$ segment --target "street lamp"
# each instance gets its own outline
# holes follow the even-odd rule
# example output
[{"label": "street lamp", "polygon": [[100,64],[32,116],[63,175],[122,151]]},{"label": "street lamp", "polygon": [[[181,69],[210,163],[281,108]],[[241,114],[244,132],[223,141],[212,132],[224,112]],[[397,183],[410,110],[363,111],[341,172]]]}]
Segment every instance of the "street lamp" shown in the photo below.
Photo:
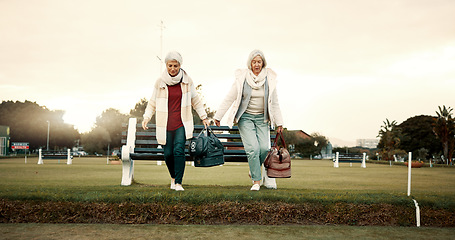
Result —
[{"label": "street lamp", "polygon": [[50,121],[47,121],[48,125],[47,136],[47,152],[49,149],[49,133],[50,125]]}]

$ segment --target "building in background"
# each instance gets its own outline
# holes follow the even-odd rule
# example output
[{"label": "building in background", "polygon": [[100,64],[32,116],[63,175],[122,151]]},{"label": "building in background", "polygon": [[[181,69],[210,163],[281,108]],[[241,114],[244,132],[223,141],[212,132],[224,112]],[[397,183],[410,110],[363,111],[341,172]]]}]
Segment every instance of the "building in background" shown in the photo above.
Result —
[{"label": "building in background", "polygon": [[10,130],[9,126],[4,126],[0,125],[0,156],[6,156],[8,153],[10,137]]},{"label": "building in background", "polygon": [[373,149],[378,147],[377,146],[379,143],[379,139],[357,139],[356,142],[356,146],[358,147],[369,148]]}]

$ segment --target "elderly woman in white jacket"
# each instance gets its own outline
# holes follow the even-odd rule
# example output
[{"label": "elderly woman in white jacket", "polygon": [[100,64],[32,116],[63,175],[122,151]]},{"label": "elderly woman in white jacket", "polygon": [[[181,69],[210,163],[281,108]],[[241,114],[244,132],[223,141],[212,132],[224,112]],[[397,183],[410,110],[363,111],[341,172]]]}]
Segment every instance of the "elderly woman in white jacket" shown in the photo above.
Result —
[{"label": "elderly woman in white jacket", "polygon": [[155,83],[152,97],[148,103],[143,117],[142,128],[148,129],[147,125],[154,114],[156,117],[156,136],[158,143],[164,147],[164,158],[171,177],[171,184],[170,188],[177,191],[184,191],[182,184],[185,167],[185,142],[193,136],[194,125],[193,121],[192,108],[194,108],[206,127],[209,125],[203,102],[196,91],[193,81],[186,72],[181,68],[182,58],[178,52],[173,51],[168,53],[165,59],[166,69]]},{"label": "elderly woman in white jacket", "polygon": [[282,132],[283,120],[278,100],[276,88],[276,73],[269,68],[264,68],[268,65],[262,51],[256,49],[250,53],[247,63],[248,69],[243,69],[235,71],[235,81],[227,95],[219,107],[214,117],[216,126],[220,126],[220,122],[228,109],[232,106],[231,110],[227,116],[228,125],[232,127],[233,123],[238,123],[240,134],[247,156],[250,170],[250,174],[253,181],[252,191],[257,191],[260,189],[261,173],[261,167],[269,150],[270,140],[269,124],[273,126],[277,125],[277,132]]}]

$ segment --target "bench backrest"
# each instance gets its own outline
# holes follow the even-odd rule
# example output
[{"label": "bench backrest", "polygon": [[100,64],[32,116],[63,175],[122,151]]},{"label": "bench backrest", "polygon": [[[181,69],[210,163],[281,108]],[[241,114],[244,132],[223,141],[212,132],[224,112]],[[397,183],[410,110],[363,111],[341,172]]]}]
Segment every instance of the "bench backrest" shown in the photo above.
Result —
[{"label": "bench backrest", "polygon": [[[134,151],[130,155],[131,159],[136,160],[164,160],[163,154],[164,152],[163,148],[159,145],[156,139],[156,124],[148,124],[149,129],[144,131],[141,124],[136,124],[136,128],[134,144]],[[238,127],[234,125],[231,129],[227,126],[211,126],[211,128],[217,137],[222,143],[225,148],[224,153],[225,157],[225,161],[232,162],[246,162],[247,158],[239,132]],[[128,144],[128,131],[127,133],[128,125],[123,123],[122,127],[126,129],[122,133],[122,144]],[[204,125],[195,125],[193,135],[195,138],[204,129]],[[187,141],[185,151],[188,160],[192,160],[191,159],[188,153],[188,147],[189,141]],[[272,135],[270,140],[274,140],[275,135]]]}]

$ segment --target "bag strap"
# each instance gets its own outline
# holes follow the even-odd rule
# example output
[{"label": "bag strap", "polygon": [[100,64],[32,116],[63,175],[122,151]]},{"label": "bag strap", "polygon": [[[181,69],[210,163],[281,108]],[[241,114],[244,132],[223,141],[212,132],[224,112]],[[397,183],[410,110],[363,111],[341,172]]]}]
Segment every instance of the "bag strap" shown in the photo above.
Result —
[{"label": "bag strap", "polygon": [[202,129],[200,133],[199,133],[197,137],[199,138],[200,137],[202,133],[206,132],[208,130],[205,128],[203,129]]},{"label": "bag strap", "polygon": [[278,142],[279,137],[281,139],[281,143],[284,148],[287,148],[286,145],[283,134],[284,133],[280,132],[276,134],[274,143],[272,147],[276,147]]},{"label": "bag strap", "polygon": [[213,134],[213,136],[215,136],[217,138],[216,134],[214,133],[210,126],[208,126],[204,129],[206,129],[208,133],[211,133],[207,135]]}]

